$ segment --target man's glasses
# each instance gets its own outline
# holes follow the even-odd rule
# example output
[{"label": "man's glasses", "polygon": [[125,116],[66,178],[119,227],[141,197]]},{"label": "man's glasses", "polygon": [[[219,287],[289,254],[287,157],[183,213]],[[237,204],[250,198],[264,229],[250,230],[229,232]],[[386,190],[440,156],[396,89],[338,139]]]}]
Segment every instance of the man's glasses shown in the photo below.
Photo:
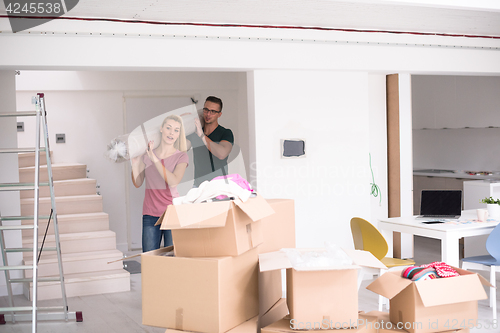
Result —
[{"label": "man's glasses", "polygon": [[211,110],[207,108],[203,108],[203,112],[209,114],[214,115],[219,113],[222,111]]}]

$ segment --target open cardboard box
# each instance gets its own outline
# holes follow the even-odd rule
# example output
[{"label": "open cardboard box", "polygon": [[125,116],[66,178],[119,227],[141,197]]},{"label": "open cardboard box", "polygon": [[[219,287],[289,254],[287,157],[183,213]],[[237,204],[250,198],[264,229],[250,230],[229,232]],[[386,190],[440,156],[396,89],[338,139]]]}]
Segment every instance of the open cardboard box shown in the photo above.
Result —
[{"label": "open cardboard box", "polygon": [[260,220],[275,213],[272,208],[262,196],[258,195],[243,202],[239,199],[206,203],[170,205],[155,225],[161,224],[160,230],[171,229],[172,233],[175,255],[179,257],[198,257],[237,256],[263,243],[262,225]]},{"label": "open cardboard box", "polygon": [[469,323],[477,323],[477,301],[487,298],[483,285],[490,286],[489,282],[478,274],[458,268],[452,267],[461,275],[457,277],[443,278],[415,282],[401,276],[401,271],[391,271],[384,274],[367,286],[367,289],[390,299],[390,321],[395,324],[400,323],[406,324],[405,330],[411,333],[422,333],[448,331],[452,329],[469,327]]},{"label": "open cardboard box", "polygon": [[142,323],[145,325],[189,331],[211,333],[223,333],[258,315],[258,254],[257,249],[253,249],[238,256],[192,258],[165,256],[167,252],[172,251],[172,247],[167,247],[141,254],[142,284]]},{"label": "open cardboard box", "polygon": [[[387,268],[370,253],[365,251],[344,250],[354,263],[351,265],[316,268],[310,268],[294,269],[286,253],[281,251],[259,254],[260,272],[287,269],[287,303],[291,319],[295,322],[307,323],[320,322],[324,320],[331,321],[335,325],[347,328],[356,326],[358,317],[358,270],[363,267],[378,268]],[[324,249],[300,249],[301,252],[319,251],[327,251]]]}]

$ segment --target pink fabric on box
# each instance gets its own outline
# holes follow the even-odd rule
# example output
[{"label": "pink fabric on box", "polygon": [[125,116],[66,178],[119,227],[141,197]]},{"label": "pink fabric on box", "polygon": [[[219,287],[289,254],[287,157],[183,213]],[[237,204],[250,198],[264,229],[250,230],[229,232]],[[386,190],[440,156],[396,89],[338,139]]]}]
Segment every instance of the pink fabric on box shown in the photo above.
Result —
[{"label": "pink fabric on box", "polygon": [[[172,204],[172,199],[179,196],[177,188],[168,186],[146,153],[143,158],[145,165],[145,183],[146,181],[145,197],[143,205],[143,215],[149,215],[159,217],[164,213],[168,206]],[[177,152],[161,161],[165,168],[171,172],[173,172],[178,163],[188,163],[189,159],[186,152],[177,151]]]},{"label": "pink fabric on box", "polygon": [[[251,192],[253,192],[254,191],[251,186],[246,179],[245,179],[238,174],[228,174],[230,175],[223,176],[219,176],[212,179],[213,180],[223,179],[227,179],[232,181],[234,182],[242,188]],[[221,195],[216,197],[216,199],[223,199],[228,197],[225,195]]]},{"label": "pink fabric on box", "polygon": [[434,262],[432,263],[419,266],[422,267],[430,267],[435,269],[439,277],[453,277],[460,276],[458,272],[450,266],[447,264],[443,262]]}]

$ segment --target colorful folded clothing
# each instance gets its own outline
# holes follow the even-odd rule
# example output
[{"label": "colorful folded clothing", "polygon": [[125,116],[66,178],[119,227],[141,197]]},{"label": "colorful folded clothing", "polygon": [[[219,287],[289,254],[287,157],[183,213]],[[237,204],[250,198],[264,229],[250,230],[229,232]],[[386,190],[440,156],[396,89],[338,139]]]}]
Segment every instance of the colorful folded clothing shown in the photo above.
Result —
[{"label": "colorful folded clothing", "polygon": [[418,266],[411,266],[403,270],[401,276],[413,281],[417,281],[433,279],[440,278],[445,278],[459,276],[459,273],[449,265],[443,262],[434,262],[429,264]]},{"label": "colorful folded clothing", "polygon": [[447,264],[443,262],[434,262],[426,265],[422,265],[419,267],[430,267],[434,268],[439,276],[444,278],[460,276],[460,275],[457,271]]},{"label": "colorful folded clothing", "polygon": [[413,281],[421,281],[439,278],[438,274],[434,268],[430,268],[415,266],[411,266],[402,271],[402,277],[408,278],[409,279]]}]

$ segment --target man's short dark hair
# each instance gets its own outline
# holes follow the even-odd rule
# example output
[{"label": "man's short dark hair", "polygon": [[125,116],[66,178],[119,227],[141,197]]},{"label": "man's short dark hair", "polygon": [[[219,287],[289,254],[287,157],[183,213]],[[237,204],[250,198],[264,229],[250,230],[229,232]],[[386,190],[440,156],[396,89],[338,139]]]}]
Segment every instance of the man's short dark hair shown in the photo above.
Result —
[{"label": "man's short dark hair", "polygon": [[207,101],[218,104],[220,106],[220,110],[218,111],[222,111],[223,105],[223,103],[221,99],[217,97],[213,96],[208,96],[210,97],[207,97],[205,102]]}]

